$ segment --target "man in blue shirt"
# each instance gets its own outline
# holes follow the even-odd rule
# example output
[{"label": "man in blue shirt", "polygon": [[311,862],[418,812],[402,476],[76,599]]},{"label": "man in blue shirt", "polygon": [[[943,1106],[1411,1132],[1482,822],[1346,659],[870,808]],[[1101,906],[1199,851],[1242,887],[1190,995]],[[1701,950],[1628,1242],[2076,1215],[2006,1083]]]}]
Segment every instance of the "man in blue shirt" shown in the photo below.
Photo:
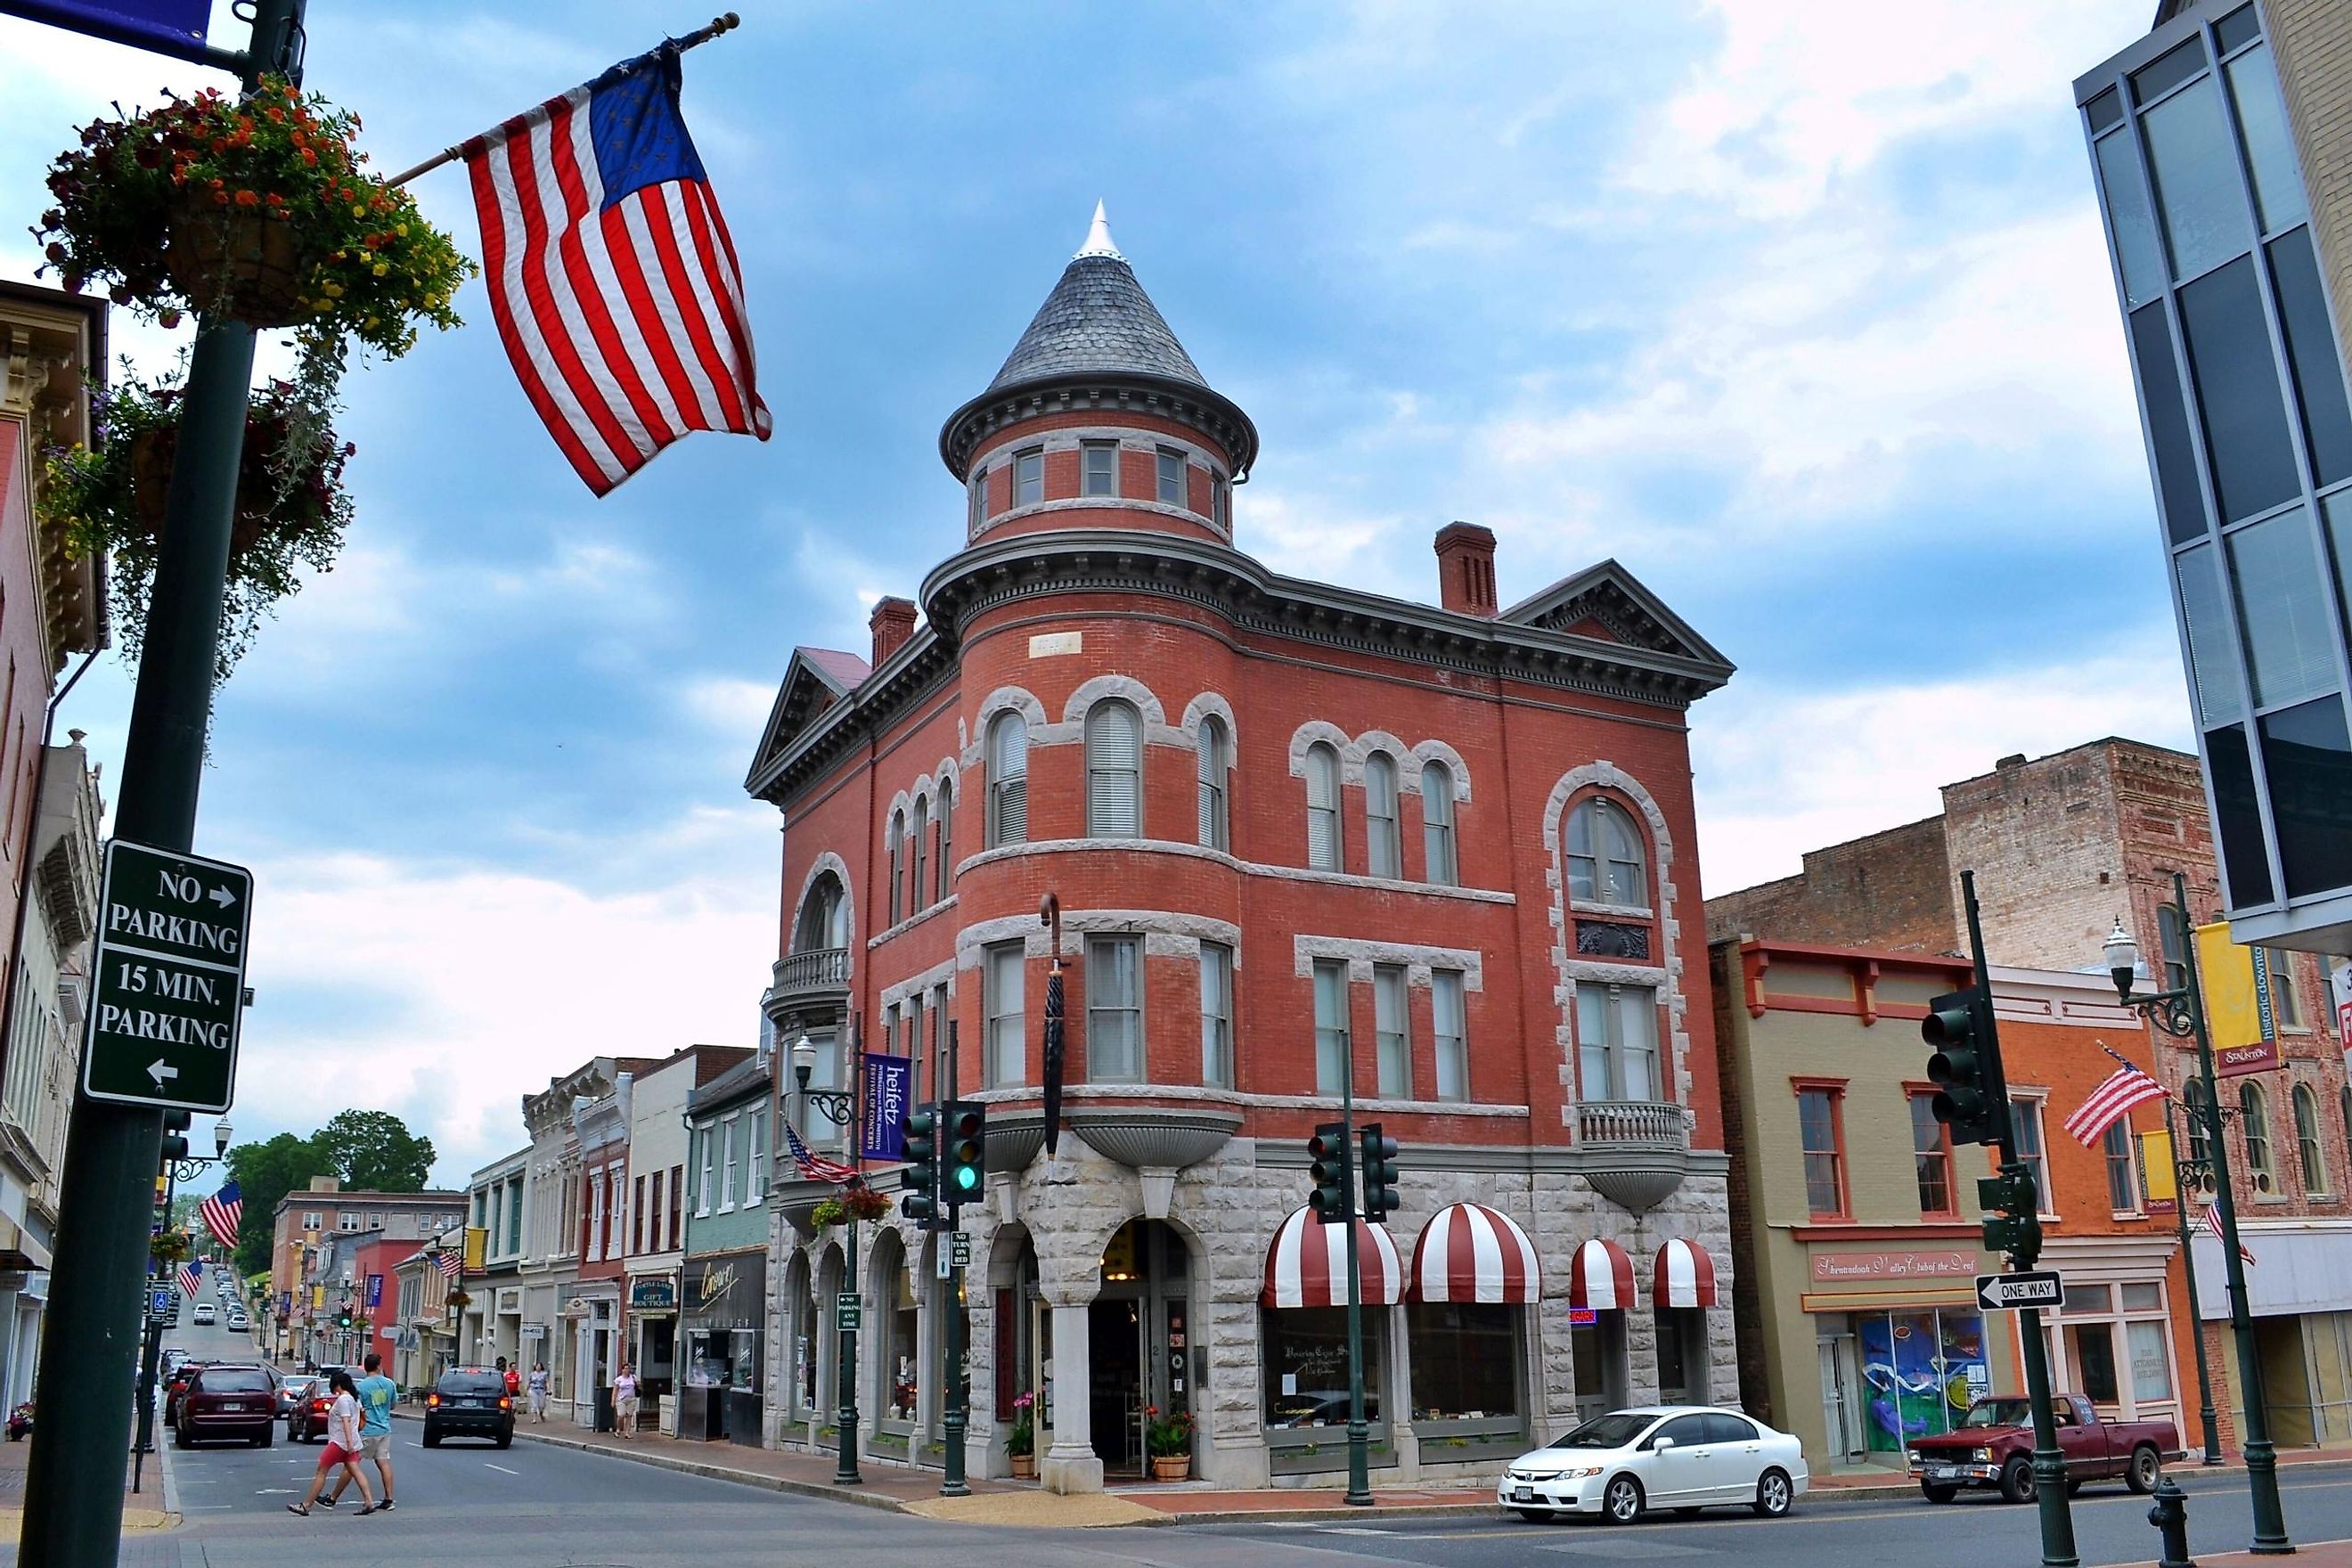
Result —
[{"label": "man in blue shirt", "polygon": [[[391,1412],[397,1396],[397,1385],[381,1373],[381,1354],[371,1352],[363,1358],[366,1375],[355,1384],[362,1417],[362,1457],[372,1461],[382,1481],[383,1499],[375,1505],[380,1512],[393,1509],[394,1473],[391,1459],[392,1433]],[[322,1500],[331,1509],[341,1498],[341,1483],[339,1477],[336,1491]]]}]

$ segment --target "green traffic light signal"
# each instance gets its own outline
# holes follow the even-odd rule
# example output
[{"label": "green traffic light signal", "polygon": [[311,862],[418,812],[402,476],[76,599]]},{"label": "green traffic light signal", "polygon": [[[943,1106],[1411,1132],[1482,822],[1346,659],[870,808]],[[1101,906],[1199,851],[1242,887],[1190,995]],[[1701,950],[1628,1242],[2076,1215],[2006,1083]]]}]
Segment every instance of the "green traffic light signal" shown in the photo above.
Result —
[{"label": "green traffic light signal", "polygon": [[1319,1124],[1307,1147],[1314,1186],[1308,1204],[1318,1222],[1326,1224],[1340,1223],[1352,1217],[1351,1163],[1344,1123]]},{"label": "green traffic light signal", "polygon": [[1401,1150],[1396,1139],[1386,1137],[1380,1123],[1370,1123],[1359,1130],[1359,1164],[1360,1174],[1362,1218],[1376,1224],[1402,1205],[1400,1195],[1394,1184],[1397,1178],[1396,1159]]},{"label": "green traffic light signal", "polygon": [[977,1102],[957,1101],[947,1107],[947,1140],[942,1157],[942,1201],[950,1210],[979,1200],[985,1181],[985,1108]]},{"label": "green traffic light signal", "polygon": [[908,1217],[928,1223],[935,1216],[939,1206],[937,1132],[940,1117],[931,1108],[918,1108],[908,1112],[901,1124],[902,1154],[908,1165],[901,1178],[907,1189],[900,1202],[900,1212]]}]

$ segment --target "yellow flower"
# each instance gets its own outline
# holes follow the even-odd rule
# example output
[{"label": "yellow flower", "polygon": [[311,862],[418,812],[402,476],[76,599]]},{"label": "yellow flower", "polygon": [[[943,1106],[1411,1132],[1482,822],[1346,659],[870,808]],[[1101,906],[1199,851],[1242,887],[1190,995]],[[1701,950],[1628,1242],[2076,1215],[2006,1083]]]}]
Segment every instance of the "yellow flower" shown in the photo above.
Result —
[{"label": "yellow flower", "polygon": [[352,207],[352,215],[355,217],[363,216],[368,209],[363,204],[354,204]]},{"label": "yellow flower", "polygon": [[409,232],[408,226],[403,224],[395,226],[394,232],[397,237],[406,237]]},{"label": "yellow flower", "polygon": [[322,291],[331,299],[340,299],[345,291],[342,286],[331,281],[323,285]]},{"label": "yellow flower", "polygon": [[386,276],[390,269],[388,263],[377,262],[372,269],[373,276],[380,278]]}]

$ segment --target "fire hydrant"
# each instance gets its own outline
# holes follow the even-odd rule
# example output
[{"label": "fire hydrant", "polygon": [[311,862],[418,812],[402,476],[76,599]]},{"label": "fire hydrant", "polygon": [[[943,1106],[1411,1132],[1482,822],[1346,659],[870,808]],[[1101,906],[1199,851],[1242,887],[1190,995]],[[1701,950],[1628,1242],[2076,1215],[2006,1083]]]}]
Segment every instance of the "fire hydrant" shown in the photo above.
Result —
[{"label": "fire hydrant", "polygon": [[2158,1568],[2198,1568],[2189,1555],[2187,1539],[2186,1497],[2170,1477],[2167,1476],[2160,1479],[2153,1493],[2154,1502],[2148,1512],[2148,1521],[2160,1531],[2161,1550]]}]

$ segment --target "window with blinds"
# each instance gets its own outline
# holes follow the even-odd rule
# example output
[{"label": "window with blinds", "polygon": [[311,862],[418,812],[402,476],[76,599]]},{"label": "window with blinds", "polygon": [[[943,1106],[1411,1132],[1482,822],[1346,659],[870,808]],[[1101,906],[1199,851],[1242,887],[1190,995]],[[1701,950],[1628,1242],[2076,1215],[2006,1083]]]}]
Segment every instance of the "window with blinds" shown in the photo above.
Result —
[{"label": "window with blinds", "polygon": [[984,951],[983,1003],[986,1012],[985,1082],[992,1088],[1024,1082],[1024,949],[1020,942],[992,945]]},{"label": "window with blinds", "polygon": [[1374,753],[1366,762],[1365,779],[1369,875],[1393,879],[1402,876],[1401,849],[1398,817],[1398,778],[1394,762],[1385,754]]},{"label": "window with blinds", "polygon": [[1017,712],[1004,712],[993,721],[989,733],[988,762],[988,836],[990,847],[1025,842],[1027,834],[1026,753],[1029,746],[1026,719]]},{"label": "window with blinds", "polygon": [[1140,837],[1141,720],[1136,708],[1121,700],[1102,700],[1088,710],[1086,724],[1087,783],[1087,831],[1090,837]]},{"label": "window with blinds", "polygon": [[1403,1099],[1411,1097],[1411,1047],[1405,969],[1398,965],[1376,965],[1373,972],[1375,1009],[1377,1090],[1382,1098]]},{"label": "window with blinds", "polygon": [[1348,975],[1344,960],[1318,959],[1314,962],[1313,974],[1316,1034],[1316,1092],[1325,1095],[1338,1095],[1348,1077],[1350,1050]]},{"label": "window with blinds", "polygon": [[903,816],[898,813],[893,813],[887,827],[887,841],[889,889],[887,901],[888,923],[894,926],[902,919]]},{"label": "window with blinds", "polygon": [[1229,751],[1223,721],[1212,714],[1202,720],[1196,744],[1198,777],[1198,843],[1221,851],[1230,849],[1227,797]]},{"label": "window with blinds", "polygon": [[1464,975],[1459,972],[1438,970],[1432,973],[1432,994],[1437,1100],[1461,1101],[1469,1100]]},{"label": "window with blinds", "polygon": [[1307,862],[1310,868],[1335,871],[1343,869],[1343,852],[1339,810],[1340,777],[1338,753],[1329,744],[1318,742],[1308,748],[1305,763],[1307,800]]},{"label": "window with blinds", "polygon": [[1440,762],[1429,762],[1422,769],[1421,783],[1424,835],[1424,878],[1430,883],[1446,886],[1458,885],[1459,874],[1454,838],[1454,786],[1449,767]]},{"label": "window with blinds", "polygon": [[919,800],[914,806],[909,846],[910,868],[908,880],[908,912],[912,915],[929,906],[927,897],[929,886],[926,877],[928,842],[929,838],[928,802]]},{"label": "window with blinds", "polygon": [[1201,973],[1202,1053],[1202,1081],[1205,1086],[1229,1089],[1234,1086],[1233,1053],[1233,950],[1221,944],[1203,942],[1201,946]]},{"label": "window with blinds", "polygon": [[1123,935],[1090,939],[1086,949],[1087,1076],[1089,1082],[1137,1082],[1142,1079],[1141,938]]},{"label": "window with blinds", "polygon": [[951,861],[952,836],[953,788],[952,783],[941,782],[937,827],[938,847],[935,862],[934,900],[943,900],[949,896],[952,879]]}]

